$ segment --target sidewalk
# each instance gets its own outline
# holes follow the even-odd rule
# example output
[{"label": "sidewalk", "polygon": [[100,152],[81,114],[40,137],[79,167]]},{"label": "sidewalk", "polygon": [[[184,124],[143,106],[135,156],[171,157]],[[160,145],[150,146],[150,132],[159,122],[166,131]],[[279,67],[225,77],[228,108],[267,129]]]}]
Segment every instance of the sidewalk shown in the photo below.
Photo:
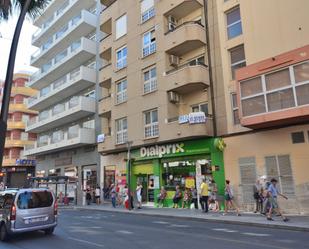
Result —
[{"label": "sidewalk", "polygon": [[135,215],[142,215],[162,217],[175,218],[186,219],[215,222],[232,224],[245,225],[251,225],[260,227],[273,228],[277,228],[289,230],[302,231],[309,231],[309,216],[288,216],[290,220],[289,222],[283,222],[281,218],[275,216],[273,217],[275,221],[267,221],[266,217],[258,214],[248,213],[242,213],[240,217],[233,213],[223,216],[223,213],[213,213],[211,212],[207,214],[201,212],[201,210],[178,209],[166,208],[160,208],[144,207],[140,210],[135,209],[131,211],[127,210],[122,207],[113,208],[110,204],[98,205],[93,204],[89,206],[64,206],[60,207],[60,209],[87,210],[91,210],[107,212],[125,213],[129,213]]}]

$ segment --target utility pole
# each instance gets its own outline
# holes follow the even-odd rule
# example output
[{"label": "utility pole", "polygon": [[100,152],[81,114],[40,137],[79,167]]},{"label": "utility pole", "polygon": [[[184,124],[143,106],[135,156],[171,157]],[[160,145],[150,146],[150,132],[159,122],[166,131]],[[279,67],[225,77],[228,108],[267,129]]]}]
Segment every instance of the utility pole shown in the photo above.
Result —
[{"label": "utility pole", "polygon": [[127,144],[127,172],[128,188],[128,196],[129,206],[129,210],[132,210],[131,201],[132,201],[131,190],[131,147],[133,143],[132,141],[127,141],[126,146]]}]

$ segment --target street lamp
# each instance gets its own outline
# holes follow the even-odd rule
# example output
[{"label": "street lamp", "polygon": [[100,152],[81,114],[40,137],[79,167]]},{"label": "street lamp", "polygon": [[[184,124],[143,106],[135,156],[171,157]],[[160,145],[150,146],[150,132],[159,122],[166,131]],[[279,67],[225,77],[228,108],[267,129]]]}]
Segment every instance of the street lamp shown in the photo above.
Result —
[{"label": "street lamp", "polygon": [[126,145],[127,147],[127,172],[128,188],[128,196],[129,206],[129,210],[133,209],[132,208],[131,204],[132,200],[131,193],[131,147],[133,143],[132,141],[127,141]]}]

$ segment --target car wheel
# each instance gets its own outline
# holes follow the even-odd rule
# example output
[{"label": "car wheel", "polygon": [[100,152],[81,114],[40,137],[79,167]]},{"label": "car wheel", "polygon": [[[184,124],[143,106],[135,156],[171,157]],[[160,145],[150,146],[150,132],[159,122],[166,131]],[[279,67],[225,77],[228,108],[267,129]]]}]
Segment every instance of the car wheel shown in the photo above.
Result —
[{"label": "car wheel", "polygon": [[1,224],[0,229],[0,240],[2,241],[6,241],[10,238],[9,237],[5,224]]},{"label": "car wheel", "polygon": [[50,235],[53,234],[54,230],[54,226],[53,228],[45,229],[44,231],[46,235]]}]

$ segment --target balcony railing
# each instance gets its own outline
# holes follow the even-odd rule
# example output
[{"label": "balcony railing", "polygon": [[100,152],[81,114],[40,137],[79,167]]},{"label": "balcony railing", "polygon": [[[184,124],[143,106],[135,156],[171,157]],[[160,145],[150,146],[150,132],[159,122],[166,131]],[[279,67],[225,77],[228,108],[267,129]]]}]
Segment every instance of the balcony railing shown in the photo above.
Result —
[{"label": "balcony railing", "polygon": [[196,66],[198,65],[203,66],[207,68],[208,68],[208,64],[207,66],[204,62],[195,61],[190,62],[185,64],[183,64],[172,69],[167,71],[166,74],[167,75],[168,75],[181,69],[192,66]]}]

